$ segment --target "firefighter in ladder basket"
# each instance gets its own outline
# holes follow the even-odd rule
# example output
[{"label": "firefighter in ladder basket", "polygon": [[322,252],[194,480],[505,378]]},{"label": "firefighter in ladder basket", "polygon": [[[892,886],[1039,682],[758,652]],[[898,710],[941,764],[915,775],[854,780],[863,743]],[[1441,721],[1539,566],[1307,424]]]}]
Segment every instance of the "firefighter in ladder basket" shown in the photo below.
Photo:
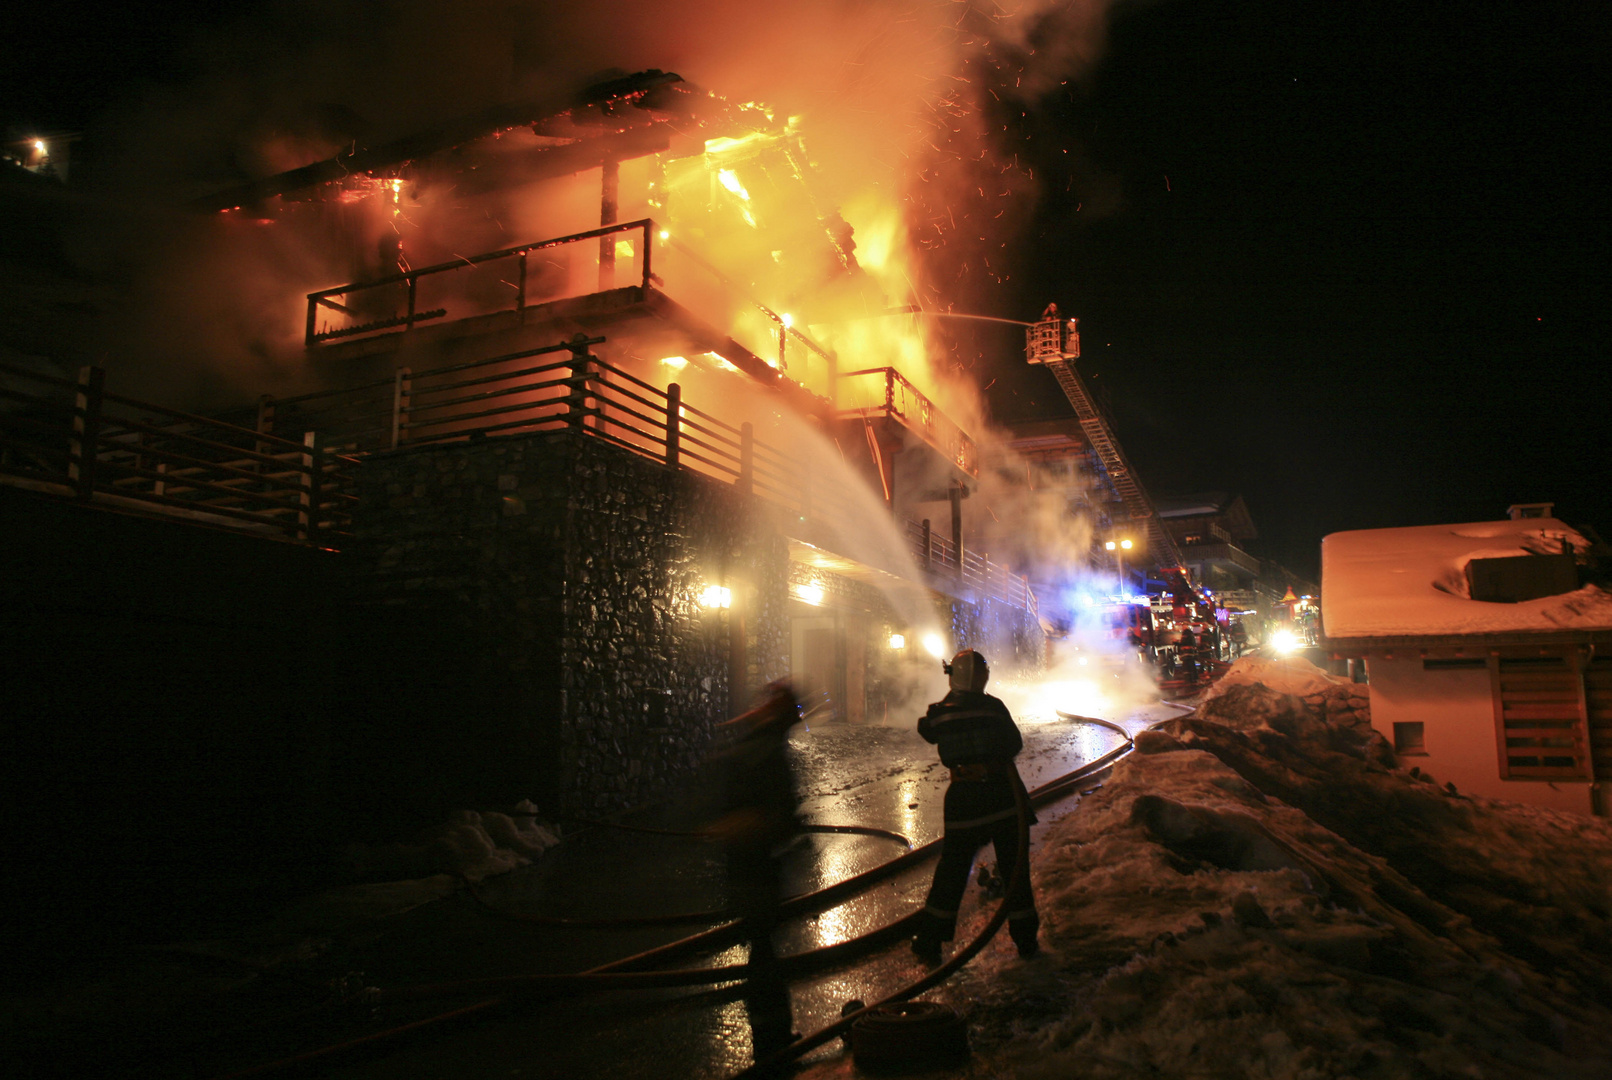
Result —
[{"label": "firefighter in ladder basket", "polygon": [[[1005,703],[983,691],[990,674],[984,656],[973,650],[963,650],[942,667],[950,679],[950,692],[918,721],[918,732],[927,741],[937,745],[941,762],[949,768],[951,780],[945,796],[942,852],[912,946],[914,954],[931,966],[940,962],[941,943],[953,939],[960,905],[976,853],[988,842],[993,843],[1001,877],[1011,881],[1018,856],[1018,816],[1014,788],[1023,788],[1014,761],[1024,742]],[[1007,896],[1009,932],[1023,958],[1037,954],[1039,921],[1029,877],[1026,872]]]}]

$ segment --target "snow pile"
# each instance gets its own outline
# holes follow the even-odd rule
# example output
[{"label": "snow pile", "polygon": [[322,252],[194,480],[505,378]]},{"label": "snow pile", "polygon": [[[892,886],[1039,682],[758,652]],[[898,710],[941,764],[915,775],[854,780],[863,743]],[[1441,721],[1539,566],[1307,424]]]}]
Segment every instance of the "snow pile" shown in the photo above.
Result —
[{"label": "snow pile", "polygon": [[1463,795],[1396,768],[1392,751],[1351,706],[1347,685],[1304,697],[1250,682],[1228,688],[1200,714],[1146,734],[1104,787],[1050,829],[1033,865],[1047,956],[1025,964],[997,944],[945,992],[970,1011],[975,1045],[993,1077],[1231,1076],[1283,1080],[1408,1077],[1606,1077],[1612,1069],[1612,878],[1612,826],[1608,822]]},{"label": "snow pile", "polygon": [[420,878],[444,872],[476,882],[525,866],[559,841],[557,835],[532,816],[537,807],[525,799],[516,806],[517,817],[495,812],[458,811],[444,824],[412,844],[397,843],[355,848],[350,852],[355,873],[364,878]]},{"label": "snow pile", "polygon": [[1210,700],[1224,693],[1231,687],[1258,684],[1281,693],[1302,696],[1329,692],[1333,687],[1350,685],[1349,680],[1332,676],[1302,656],[1272,657],[1253,655],[1238,659],[1215,683],[1204,695],[1203,700]]}]

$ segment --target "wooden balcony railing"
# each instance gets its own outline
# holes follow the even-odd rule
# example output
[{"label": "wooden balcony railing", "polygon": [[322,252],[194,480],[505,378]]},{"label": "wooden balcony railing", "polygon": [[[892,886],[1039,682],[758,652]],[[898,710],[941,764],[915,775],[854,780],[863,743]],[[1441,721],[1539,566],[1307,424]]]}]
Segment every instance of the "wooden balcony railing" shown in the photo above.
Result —
[{"label": "wooden balcony railing", "polygon": [[847,372],[841,378],[840,401],[873,403],[852,405],[842,411],[841,415],[867,418],[887,417],[915,433],[959,469],[969,476],[977,476],[979,467],[978,449],[973,439],[950,419],[894,367],[883,367]]},{"label": "wooden balcony railing", "polygon": [[[733,425],[683,399],[679,383],[662,389],[590,353],[603,339],[578,336],[570,341],[460,365],[420,371],[397,369],[392,377],[343,389],[280,399],[264,398],[259,409],[259,431],[272,435],[280,426],[317,431],[324,441],[352,446],[359,451],[382,450],[483,434],[571,430],[672,466],[705,474],[776,505],[801,522],[810,522],[848,539],[866,528],[866,509],[839,485],[825,484],[799,456],[755,438],[752,424]],[[907,522],[908,550],[940,579],[1032,612],[1037,603],[1027,581],[976,553],[964,552],[960,574],[954,547],[936,535],[924,546],[918,523]]]},{"label": "wooden balcony railing", "polygon": [[[310,348],[336,339],[404,332],[423,322],[448,317],[450,301],[465,309],[459,316],[525,311],[531,285],[530,261],[532,254],[597,240],[599,245],[597,290],[613,288],[619,248],[624,242],[632,251],[627,257],[638,262],[638,287],[647,291],[652,279],[654,221],[639,219],[418,268],[366,281],[349,283],[307,294],[305,345]],[[636,243],[616,239],[619,235],[641,233]]]},{"label": "wooden balcony railing", "polygon": [[137,509],[314,544],[335,544],[345,532],[354,500],[348,472],[357,459],[327,449],[312,431],[292,440],[106,391],[104,370],[87,366],[72,380],[0,363],[0,478],[11,485],[125,509]]}]

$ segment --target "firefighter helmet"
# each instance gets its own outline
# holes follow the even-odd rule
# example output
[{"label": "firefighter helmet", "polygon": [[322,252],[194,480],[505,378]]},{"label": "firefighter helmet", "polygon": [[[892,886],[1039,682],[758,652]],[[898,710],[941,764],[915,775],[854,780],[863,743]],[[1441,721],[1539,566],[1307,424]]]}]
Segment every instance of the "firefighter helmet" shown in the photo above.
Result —
[{"label": "firefighter helmet", "polygon": [[989,677],[989,668],[983,655],[972,649],[960,650],[949,662],[943,662],[943,671],[949,676],[951,689],[955,691],[967,691],[982,692]]}]

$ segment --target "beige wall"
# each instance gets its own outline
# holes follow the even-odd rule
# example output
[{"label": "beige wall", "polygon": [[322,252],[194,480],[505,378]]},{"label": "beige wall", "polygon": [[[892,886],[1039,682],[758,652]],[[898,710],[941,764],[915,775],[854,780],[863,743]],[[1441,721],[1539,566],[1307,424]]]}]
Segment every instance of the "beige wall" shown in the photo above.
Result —
[{"label": "beige wall", "polygon": [[1440,783],[1453,782],[1459,791],[1585,814],[1592,813],[1590,786],[1587,782],[1508,781],[1500,778],[1490,671],[1484,669],[1424,670],[1420,653],[1411,657],[1368,656],[1367,663],[1373,727],[1392,743],[1395,722],[1422,722],[1426,756],[1404,755],[1403,767],[1420,766]]}]

